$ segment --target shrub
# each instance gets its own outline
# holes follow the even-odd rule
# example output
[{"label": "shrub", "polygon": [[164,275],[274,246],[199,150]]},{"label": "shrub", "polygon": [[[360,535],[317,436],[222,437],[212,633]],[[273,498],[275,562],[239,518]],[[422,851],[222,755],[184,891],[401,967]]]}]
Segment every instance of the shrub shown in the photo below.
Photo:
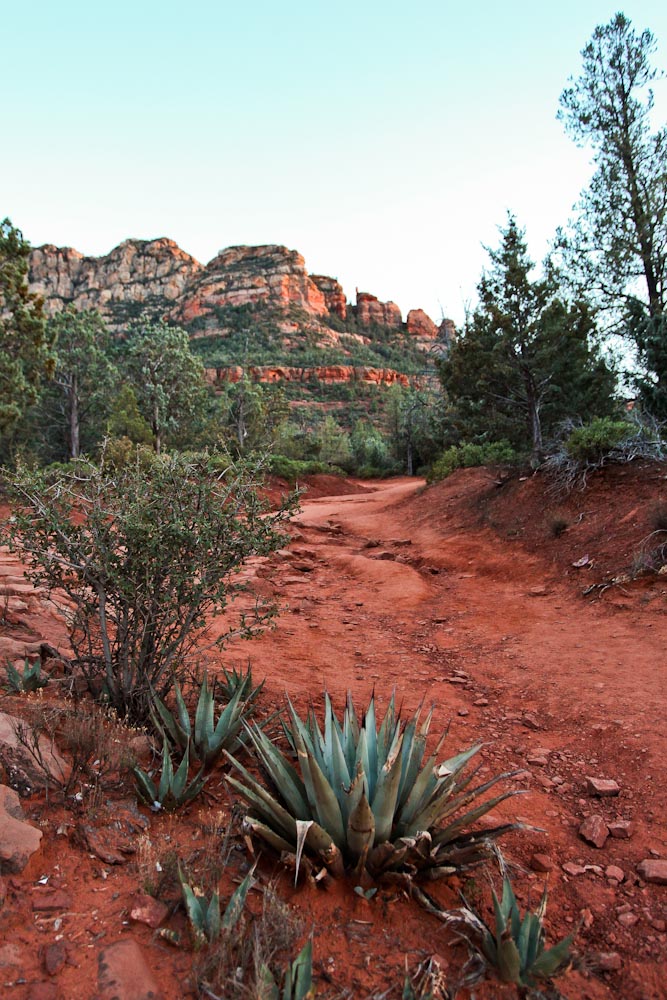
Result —
[{"label": "shrub", "polygon": [[589,423],[572,429],[565,442],[565,447],[569,456],[577,462],[591,464],[596,464],[612,453],[614,449],[631,436],[633,428],[628,421],[604,417],[595,419]]},{"label": "shrub", "polygon": [[464,443],[450,447],[435,461],[427,477],[429,482],[434,482],[444,479],[457,469],[486,465],[511,463],[517,461],[517,456],[508,441],[499,441],[480,444],[474,443]]},{"label": "shrub", "polygon": [[[205,632],[208,614],[221,612],[228,603],[230,582],[250,555],[273,552],[285,539],[280,529],[294,506],[294,497],[286,498],[281,509],[269,515],[258,496],[255,472],[247,466],[228,464],[225,474],[211,474],[206,457],[190,463],[178,456],[163,456],[144,466],[133,463],[115,470],[103,466],[74,466],[49,481],[42,472],[23,469],[8,478],[8,489],[15,502],[14,516],[3,524],[0,537],[30,565],[29,578],[51,590],[63,590],[68,597],[70,637],[76,664],[95,690],[103,686],[105,696],[119,714],[141,722],[148,720],[151,689],[164,699],[183,667],[184,659]],[[249,635],[273,613],[270,606],[258,606],[238,623],[234,633]]]},{"label": "shrub", "polygon": [[484,794],[507,774],[497,776],[477,787],[469,787],[476,771],[469,772],[466,767],[481,748],[481,743],[439,764],[437,759],[443,740],[425,762],[424,758],[432,711],[420,725],[419,712],[403,726],[395,708],[393,696],[381,725],[377,726],[373,696],[361,723],[348,696],[342,724],[336,718],[329,697],[325,695],[324,733],[311,710],[305,723],[289,702],[290,724],[284,728],[298,759],[298,771],[256,724],[248,728],[253,745],[268,779],[268,789],[227,753],[228,758],[244,781],[229,776],[228,781],[250,805],[248,828],[275,849],[301,855],[304,848],[337,875],[349,864],[377,876],[387,871],[429,871],[434,878],[476,864],[490,854],[497,838],[517,825],[503,825],[481,831],[473,828],[475,821],[516,792],[508,791],[487,799]]}]

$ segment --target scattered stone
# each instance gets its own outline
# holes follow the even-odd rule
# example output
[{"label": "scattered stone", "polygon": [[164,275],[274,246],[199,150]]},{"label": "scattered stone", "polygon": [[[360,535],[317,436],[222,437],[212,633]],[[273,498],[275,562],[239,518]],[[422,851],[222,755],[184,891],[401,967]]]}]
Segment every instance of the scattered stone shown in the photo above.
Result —
[{"label": "scattered stone", "polygon": [[608,824],[609,833],[613,838],[622,839],[627,839],[631,838],[635,831],[635,826],[634,822],[625,820],[616,820]]},{"label": "scattered stone", "polygon": [[625,878],[625,874],[621,868],[615,865],[609,865],[605,870],[605,874],[606,878],[613,880],[619,883],[623,882]]},{"label": "scattered stone", "polygon": [[617,796],[620,791],[620,787],[615,780],[608,779],[604,779],[587,776],[586,779],[587,789],[590,794],[599,797],[606,797]]},{"label": "scattered stone", "polygon": [[543,585],[539,585],[531,588],[528,592],[527,596],[536,598],[537,597],[543,597],[548,596],[550,592],[547,586]]},{"label": "scattered stone", "polygon": [[554,865],[548,855],[541,853],[532,854],[530,861],[531,870],[538,872],[545,873],[552,871],[554,867]]},{"label": "scattered stone", "polygon": [[522,716],[520,721],[523,726],[529,729],[536,731],[542,728],[539,722],[535,716],[531,713],[527,713]]},{"label": "scattered stone", "polygon": [[586,873],[586,869],[582,866],[573,862],[567,862],[562,865],[562,870],[567,874],[573,877],[584,875]]},{"label": "scattered stone", "polygon": [[131,939],[126,939],[113,944],[102,950],[98,957],[98,984],[99,1000],[164,1000],[164,994],[159,990],[156,982],[144,959],[142,952],[137,942]]},{"label": "scattered stone", "polygon": [[598,815],[593,815],[584,820],[579,829],[579,834],[583,840],[599,849],[603,848],[609,834],[607,825],[603,818]]},{"label": "scattered stone", "polygon": [[620,954],[613,952],[602,952],[592,956],[592,960],[596,968],[601,972],[612,972],[619,971],[622,967],[622,960]]},{"label": "scattered stone", "polygon": [[465,717],[469,715],[470,714],[468,709],[464,708],[458,710],[458,715],[461,717]]},{"label": "scattered stone", "polygon": [[623,926],[628,928],[633,927],[639,920],[639,916],[635,913],[629,912],[625,912],[617,915],[617,919],[619,923]]},{"label": "scattered stone", "polygon": [[26,821],[17,791],[5,785],[0,785],[0,874],[18,874],[23,871],[34,853],[40,848],[42,833]]},{"label": "scattered stone", "polygon": [[483,707],[488,706],[489,702],[487,698],[483,697],[477,699],[473,702],[474,706],[479,707]]},{"label": "scattered stone", "polygon": [[49,945],[44,949],[43,956],[43,960],[44,968],[48,975],[55,976],[62,969],[66,962],[68,957],[66,949],[62,942],[56,942]]},{"label": "scattered stone", "polygon": [[451,684],[458,685],[466,685],[468,682],[466,678],[462,677],[452,676],[444,679]]},{"label": "scattered stone", "polygon": [[528,764],[532,766],[538,766],[543,767],[547,765],[548,761],[546,757],[534,755],[531,755],[526,758]]},{"label": "scattered stone", "polygon": [[667,860],[645,859],[637,866],[637,870],[641,878],[648,883],[663,885],[667,885]]},{"label": "scattered stone", "polygon": [[539,773],[534,776],[537,782],[547,791],[552,790],[555,786],[553,781],[545,775]]},{"label": "scattered stone", "polygon": [[169,914],[169,908],[162,902],[147,894],[137,894],[133,899],[130,911],[130,919],[145,924],[151,928],[156,929],[162,924]]}]

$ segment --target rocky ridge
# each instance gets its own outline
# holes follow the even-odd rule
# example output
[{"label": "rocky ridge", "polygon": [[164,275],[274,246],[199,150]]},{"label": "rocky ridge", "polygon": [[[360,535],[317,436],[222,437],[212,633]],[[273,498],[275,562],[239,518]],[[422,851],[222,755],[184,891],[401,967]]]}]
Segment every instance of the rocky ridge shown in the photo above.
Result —
[{"label": "rocky ridge", "polygon": [[29,280],[31,291],[43,297],[47,314],[52,315],[71,305],[78,309],[98,309],[112,328],[116,330],[147,308],[167,320],[187,326],[195,322],[205,325],[206,333],[225,332],[216,316],[219,309],[262,304],[287,311],[294,306],[319,326],[326,338],[330,320],[355,320],[357,328],[366,329],[375,324],[398,330],[403,329],[426,347],[450,335],[454,324],[445,319],[439,328],[421,309],[409,311],[405,327],[399,307],[394,302],[383,302],[369,293],[356,291],[356,305],[348,304],[343,288],[334,277],[307,274],[304,258],[297,252],[279,245],[229,247],[204,266],[168,238],[148,240],[127,239],[104,257],[85,256],[73,249],[46,244],[31,252]]}]

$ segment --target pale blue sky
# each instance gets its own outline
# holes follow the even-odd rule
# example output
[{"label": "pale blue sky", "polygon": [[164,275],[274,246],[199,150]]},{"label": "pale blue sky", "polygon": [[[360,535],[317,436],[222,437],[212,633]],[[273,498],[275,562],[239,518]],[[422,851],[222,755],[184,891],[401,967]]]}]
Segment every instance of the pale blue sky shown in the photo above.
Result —
[{"label": "pale blue sky", "polygon": [[[0,158],[0,217],[8,215],[31,242],[74,246],[87,255],[105,253],[124,238],[168,236],[204,263],[230,244],[282,243],[303,253],[309,272],[336,275],[352,300],[356,288],[395,300],[404,312],[417,307],[461,321],[487,258],[481,244],[494,245],[509,208],[526,228],[532,257],[540,259],[558,224],[564,223],[590,172],[589,155],[576,148],[555,118],[560,91],[581,66],[580,52],[594,29],[622,8],[638,31],[648,26],[658,39],[657,65],[667,68],[667,3],[647,0],[617,4],[593,0],[479,2],[364,0],[333,3],[259,0],[243,6],[225,1],[118,0],[106,6],[83,0],[0,1],[0,73],[2,154]],[[656,87],[663,121],[667,116],[667,83]]]}]

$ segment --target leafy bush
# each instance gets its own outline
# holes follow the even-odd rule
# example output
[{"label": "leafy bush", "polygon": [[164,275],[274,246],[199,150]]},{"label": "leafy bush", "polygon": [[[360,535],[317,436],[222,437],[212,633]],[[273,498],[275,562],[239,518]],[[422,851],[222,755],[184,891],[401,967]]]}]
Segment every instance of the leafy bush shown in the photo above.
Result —
[{"label": "leafy bush", "polygon": [[[281,509],[268,515],[258,496],[256,478],[251,467],[227,463],[226,473],[211,474],[206,458],[189,462],[178,456],[163,456],[140,468],[135,462],[114,471],[104,466],[74,466],[51,480],[41,472],[22,469],[8,478],[8,489],[15,502],[14,516],[3,524],[0,537],[30,565],[30,579],[50,589],[65,591],[70,607],[70,638],[76,664],[97,692],[102,686],[106,697],[120,715],[142,722],[148,720],[151,690],[163,699],[183,667],[184,659],[204,633],[209,613],[220,613],[228,604],[230,582],[250,555],[273,552],[285,539],[280,530],[294,506],[294,498],[286,498]],[[258,606],[236,627],[236,634],[249,635],[273,613],[270,606]]]},{"label": "leafy bush", "polygon": [[435,461],[427,477],[429,482],[434,482],[444,479],[457,469],[486,465],[510,463],[517,461],[517,456],[508,441],[500,441],[481,444],[471,443],[464,443],[450,447]]},{"label": "leafy bush", "polygon": [[599,462],[610,455],[620,444],[631,436],[634,427],[626,420],[614,420],[608,417],[597,418],[585,425],[573,428],[565,441],[565,447],[570,457],[578,462],[590,464]]},{"label": "leafy bush", "polygon": [[298,479],[309,475],[322,474],[333,474],[344,475],[343,470],[330,466],[325,462],[293,459],[280,455],[272,455],[269,460],[268,467],[272,474],[286,480],[290,483],[295,483]]},{"label": "leafy bush", "polygon": [[305,723],[289,702],[290,724],[284,728],[298,759],[298,771],[256,724],[248,728],[252,743],[268,779],[268,789],[227,753],[227,757],[244,781],[229,776],[228,781],[250,805],[248,828],[278,851],[296,852],[299,859],[304,848],[336,874],[342,873],[347,863],[378,876],[384,872],[430,870],[431,877],[443,876],[476,863],[489,855],[497,838],[517,826],[511,823],[482,831],[471,828],[475,821],[516,792],[508,791],[483,800],[485,793],[507,774],[497,776],[474,789],[469,787],[477,769],[467,773],[467,765],[481,748],[481,743],[438,765],[437,759],[444,737],[432,755],[423,762],[432,711],[420,726],[419,711],[403,726],[392,698],[382,723],[378,729],[373,696],[361,723],[349,695],[341,725],[335,715],[329,697],[325,695],[324,733],[320,728],[311,708]]}]

